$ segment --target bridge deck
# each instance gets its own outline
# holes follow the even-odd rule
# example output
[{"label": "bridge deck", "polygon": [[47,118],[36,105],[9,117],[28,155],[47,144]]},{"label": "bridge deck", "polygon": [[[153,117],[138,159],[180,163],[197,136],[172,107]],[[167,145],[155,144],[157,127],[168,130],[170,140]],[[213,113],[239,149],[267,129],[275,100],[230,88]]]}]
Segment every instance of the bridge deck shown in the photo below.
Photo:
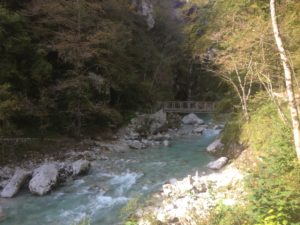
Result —
[{"label": "bridge deck", "polygon": [[196,101],[171,101],[167,102],[163,102],[162,104],[162,107],[165,112],[184,113],[210,113],[215,112],[216,108],[216,104],[214,102]]}]

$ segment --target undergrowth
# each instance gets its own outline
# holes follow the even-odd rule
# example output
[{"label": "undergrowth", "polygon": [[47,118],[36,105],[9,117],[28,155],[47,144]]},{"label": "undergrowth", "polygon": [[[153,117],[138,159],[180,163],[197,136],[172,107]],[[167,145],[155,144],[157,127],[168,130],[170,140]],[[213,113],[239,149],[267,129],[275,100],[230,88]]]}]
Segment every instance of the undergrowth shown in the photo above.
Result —
[{"label": "undergrowth", "polygon": [[212,212],[208,224],[237,225],[241,224],[262,225],[300,225],[300,166],[297,160],[290,127],[281,120],[276,109],[271,101],[267,101],[259,95],[252,99],[250,106],[251,118],[249,122],[243,121],[238,113],[233,115],[231,119],[226,126],[221,140],[228,146],[233,142],[239,142],[246,146],[252,154],[259,157],[257,165],[252,165],[249,169],[250,173],[247,177],[245,184],[248,195],[247,201],[243,203],[245,206],[238,206],[230,207],[219,204]]}]

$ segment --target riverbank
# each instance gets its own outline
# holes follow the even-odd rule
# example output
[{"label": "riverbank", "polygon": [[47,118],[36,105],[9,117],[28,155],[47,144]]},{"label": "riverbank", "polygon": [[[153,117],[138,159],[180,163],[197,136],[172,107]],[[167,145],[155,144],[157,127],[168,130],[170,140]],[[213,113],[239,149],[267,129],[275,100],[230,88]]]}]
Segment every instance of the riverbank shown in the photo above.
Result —
[{"label": "riverbank", "polygon": [[206,175],[196,173],[195,175],[189,175],[181,180],[173,179],[163,185],[161,191],[153,195],[150,201],[150,205],[146,205],[143,209],[138,209],[135,214],[132,215],[130,220],[139,225],[165,224],[180,225],[197,225],[201,224],[206,225],[210,224],[210,217],[212,213],[217,207],[221,208],[232,207],[239,207],[243,205],[247,194],[244,185],[245,171],[238,166],[243,163],[247,154],[249,154],[245,150],[240,156],[229,165],[219,171]]}]

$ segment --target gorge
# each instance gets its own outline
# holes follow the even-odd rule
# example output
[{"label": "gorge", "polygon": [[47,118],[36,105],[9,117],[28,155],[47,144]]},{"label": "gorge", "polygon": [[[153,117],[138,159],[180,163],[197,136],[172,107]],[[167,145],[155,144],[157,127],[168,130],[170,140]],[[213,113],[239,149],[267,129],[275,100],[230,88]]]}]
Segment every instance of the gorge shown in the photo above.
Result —
[{"label": "gorge", "polygon": [[[0,216],[0,225],[113,225],[117,224],[134,225],[300,225],[300,164],[297,158],[299,134],[299,101],[300,41],[300,4],[298,0],[275,1],[249,0],[3,0],[0,4]],[[178,107],[184,109],[186,104],[191,111],[173,111]],[[173,103],[168,109],[167,102]]]}]

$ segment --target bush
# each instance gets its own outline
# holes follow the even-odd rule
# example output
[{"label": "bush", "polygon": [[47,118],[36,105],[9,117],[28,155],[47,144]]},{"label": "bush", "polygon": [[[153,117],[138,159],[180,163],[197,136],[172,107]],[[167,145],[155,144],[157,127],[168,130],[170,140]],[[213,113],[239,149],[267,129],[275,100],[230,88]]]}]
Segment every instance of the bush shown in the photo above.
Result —
[{"label": "bush", "polygon": [[212,211],[207,221],[203,221],[198,225],[246,225],[250,224],[249,219],[249,218],[246,212],[247,208],[244,206],[228,206],[224,205],[221,201]]},{"label": "bush", "polygon": [[[276,108],[271,101],[266,101],[266,97],[261,92],[252,99],[249,106],[251,118],[249,122],[244,122],[238,114],[233,115],[225,128],[222,138],[223,142],[228,146],[234,142],[240,142],[247,146],[251,154],[259,158],[256,164],[251,164],[249,169],[250,173],[246,180],[246,188],[248,193],[248,203],[246,208],[241,212],[243,216],[246,215],[246,221],[254,221],[248,224],[266,225],[283,225],[287,224],[294,225],[299,225],[300,217],[300,166],[297,160],[293,142],[292,133],[290,127],[282,122],[279,116]],[[237,221],[239,217],[235,213],[234,209],[226,208],[220,204],[213,212],[212,224],[240,224]]]},{"label": "bush", "polygon": [[222,138],[222,143],[226,144],[225,145],[225,148],[228,148],[231,144],[240,142],[240,135],[242,123],[242,115],[239,113],[235,113],[233,114],[232,114],[230,119],[228,121],[225,126],[224,131],[221,138]]},{"label": "bush", "polygon": [[223,99],[218,102],[217,103],[216,108],[216,112],[217,114],[222,113],[227,113],[231,112],[233,108],[232,99],[230,98],[225,98]]},{"label": "bush", "polygon": [[260,106],[253,110],[251,114],[251,120],[247,123],[243,124],[240,137],[243,142],[247,142],[251,150],[259,153],[261,160],[257,169],[254,169],[248,180],[250,207],[250,216],[259,224],[267,225],[278,224],[299,224],[300,206],[300,193],[299,189],[300,181],[300,170],[298,162],[296,160],[296,154],[294,148],[291,130],[288,126],[283,123],[279,117],[277,111],[272,102],[264,101]]}]

